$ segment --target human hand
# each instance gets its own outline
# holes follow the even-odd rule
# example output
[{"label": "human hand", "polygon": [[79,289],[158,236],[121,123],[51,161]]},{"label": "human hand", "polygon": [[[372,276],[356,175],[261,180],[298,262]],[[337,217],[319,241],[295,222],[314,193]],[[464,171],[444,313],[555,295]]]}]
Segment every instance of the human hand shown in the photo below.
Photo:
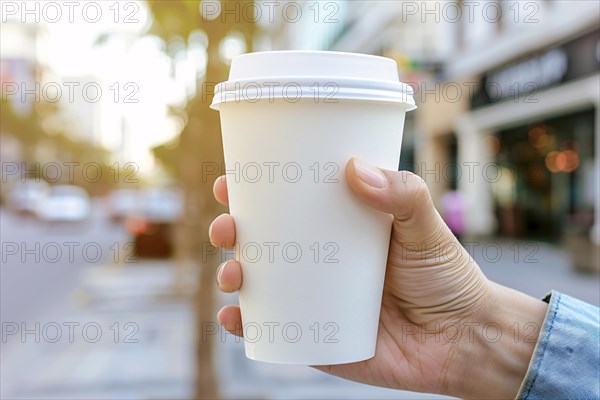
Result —
[{"label": "human hand", "polygon": [[[546,303],[487,280],[478,266],[449,230],[436,210],[424,181],[413,173],[381,170],[353,158],[346,168],[347,182],[358,197],[373,208],[394,215],[394,219],[383,294],[376,353],[371,359],[355,363],[315,367],[331,374],[367,384],[414,391],[432,392],[464,397],[514,398],[525,375],[536,342],[524,340],[519,329],[515,335],[507,335],[513,324],[534,323],[537,336],[546,312]],[[235,244],[235,222],[229,214],[223,214],[214,220],[210,229],[211,243],[228,248]],[[218,287],[225,292],[235,292],[241,287],[243,280],[241,265],[232,259],[220,266],[217,272]],[[242,336],[239,306],[226,306],[218,313],[218,321],[231,333]],[[229,204],[225,179],[221,177],[215,182],[214,195],[221,204]],[[491,341],[487,330],[491,325],[493,336]]]}]

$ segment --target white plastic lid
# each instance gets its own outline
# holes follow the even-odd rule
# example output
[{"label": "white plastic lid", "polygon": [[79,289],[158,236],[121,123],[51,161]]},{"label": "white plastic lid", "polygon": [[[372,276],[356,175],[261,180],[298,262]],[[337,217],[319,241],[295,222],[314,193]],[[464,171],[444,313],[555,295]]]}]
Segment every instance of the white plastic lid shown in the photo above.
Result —
[{"label": "white plastic lid", "polygon": [[294,103],[302,98],[314,98],[324,102],[345,99],[384,101],[391,101],[405,104],[407,111],[416,108],[413,97],[413,91],[410,86],[399,81],[396,62],[390,58],[354,53],[319,51],[271,51],[244,54],[234,58],[232,62],[228,81],[217,84],[211,108],[219,110],[219,104],[225,102],[256,102],[262,99],[267,99],[272,102],[276,98],[283,98]]}]

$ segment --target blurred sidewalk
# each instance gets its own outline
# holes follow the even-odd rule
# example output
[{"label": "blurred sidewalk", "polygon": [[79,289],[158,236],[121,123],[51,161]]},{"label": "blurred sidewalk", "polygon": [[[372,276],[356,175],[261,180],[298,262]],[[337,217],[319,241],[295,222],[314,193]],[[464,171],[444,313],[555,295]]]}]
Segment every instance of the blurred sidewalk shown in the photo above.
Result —
[{"label": "blurred sidewalk", "polygon": [[[18,334],[12,336],[2,347],[2,398],[19,399],[157,399],[162,398],[177,399],[192,398],[194,391],[194,314],[190,303],[173,295],[175,272],[171,262],[144,262],[136,264],[88,266],[80,271],[78,289],[71,295],[68,308],[59,310],[41,322],[38,344],[34,333],[27,334],[24,342]],[[359,384],[334,377],[308,367],[279,365],[256,362],[246,359],[242,341],[226,333],[215,349],[216,366],[223,398],[258,399],[434,399],[442,396],[404,392]],[[538,242],[516,242],[481,239],[464,243],[490,279],[540,297],[553,288],[595,304],[600,303],[598,276],[578,274],[571,268],[569,255],[561,248]],[[224,305],[238,303],[236,294],[219,294],[219,302]],[[79,323],[74,329],[73,342],[69,342],[69,332],[64,323]],[[54,324],[62,326],[62,336],[53,344],[56,331]],[[102,336],[96,341],[98,327]],[[87,333],[82,332],[87,323]]]},{"label": "blurred sidewalk", "polygon": [[[173,296],[174,270],[169,262],[154,262],[144,261],[136,264],[88,266],[81,271],[79,288],[72,294],[69,309],[58,311],[59,318],[39,322],[38,337],[32,333],[23,338],[15,335],[3,345],[2,364],[2,398],[19,399],[45,398],[64,399],[184,399],[192,396],[195,364],[193,346],[193,310],[185,300]],[[61,330],[61,337],[57,341],[57,324]],[[80,324],[72,327],[70,339],[69,322]],[[27,329],[35,331],[34,326],[30,324]]]},{"label": "blurred sidewalk", "polygon": [[[506,239],[486,238],[466,239],[463,244],[481,268],[488,278],[496,282],[513,288],[538,298],[542,298],[551,290],[556,290],[600,307],[600,282],[599,275],[593,272],[585,273],[576,271],[573,265],[574,254],[564,247],[536,241],[519,241]],[[596,271],[600,259],[589,261],[596,264]]]}]

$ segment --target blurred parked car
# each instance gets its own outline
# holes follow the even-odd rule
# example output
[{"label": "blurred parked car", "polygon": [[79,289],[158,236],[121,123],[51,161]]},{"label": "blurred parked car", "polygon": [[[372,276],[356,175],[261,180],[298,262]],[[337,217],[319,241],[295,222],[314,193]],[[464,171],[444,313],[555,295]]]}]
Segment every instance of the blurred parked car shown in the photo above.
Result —
[{"label": "blurred parked car", "polygon": [[88,219],[91,213],[91,201],[85,190],[80,187],[72,185],[59,185],[51,187],[47,195],[38,202],[36,208],[36,214],[39,219],[48,222],[80,222]]},{"label": "blurred parked car", "polygon": [[142,257],[166,258],[171,256],[173,251],[173,227],[175,223],[181,216],[183,203],[183,194],[179,189],[173,188],[154,188],[145,190],[140,193],[140,209],[138,214],[127,218],[125,225],[127,229],[134,237],[135,256]]},{"label": "blurred parked car", "polygon": [[49,186],[44,180],[29,179],[24,181],[14,181],[7,196],[7,204],[8,208],[17,213],[35,215],[37,205],[42,199],[48,195]]},{"label": "blurred parked car", "polygon": [[114,189],[108,196],[106,200],[107,213],[110,219],[115,222],[123,222],[128,217],[135,215],[140,207],[140,197],[138,191],[135,189]]}]

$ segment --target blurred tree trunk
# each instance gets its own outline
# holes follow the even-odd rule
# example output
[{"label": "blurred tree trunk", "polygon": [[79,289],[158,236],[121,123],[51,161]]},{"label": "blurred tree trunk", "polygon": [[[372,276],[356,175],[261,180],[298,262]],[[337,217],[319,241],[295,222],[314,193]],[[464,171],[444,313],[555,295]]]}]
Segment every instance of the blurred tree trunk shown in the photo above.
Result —
[{"label": "blurred tree trunk", "polygon": [[[195,296],[196,318],[196,349],[197,361],[196,384],[196,398],[219,398],[217,379],[213,366],[213,357],[214,341],[219,339],[220,335],[212,333],[217,329],[216,318],[215,273],[220,261],[220,253],[213,248],[209,241],[208,230],[213,219],[226,210],[213,199],[212,188],[218,173],[204,174],[204,171],[219,171],[223,162],[223,153],[218,112],[208,109],[212,96],[204,92],[204,84],[202,91],[188,106],[188,122],[181,136],[180,143],[180,165],[186,197],[186,210],[182,224],[185,238],[183,242],[177,244],[185,258],[190,257],[200,266],[199,282]],[[219,82],[227,79],[227,68],[210,56],[206,76],[206,82]],[[211,56],[216,45],[211,44],[208,50]]]},{"label": "blurred tree trunk", "polygon": [[223,153],[219,113],[210,109],[214,84],[227,80],[228,68],[219,57],[219,45],[222,39],[234,30],[245,37],[247,51],[252,51],[252,41],[255,23],[243,16],[252,15],[254,4],[252,0],[232,0],[222,1],[222,8],[229,10],[227,15],[210,21],[202,18],[199,11],[200,1],[196,0],[149,1],[154,20],[152,32],[168,39],[174,37],[188,37],[191,30],[204,30],[208,38],[208,59],[204,81],[198,88],[196,97],[186,107],[188,121],[180,136],[179,144],[176,149],[177,169],[185,194],[185,208],[175,244],[176,257],[179,263],[194,262],[200,266],[199,283],[197,287],[195,300],[196,316],[196,380],[195,399],[210,399],[219,398],[217,374],[214,368],[214,345],[221,337],[216,319],[217,304],[215,278],[216,269],[222,260],[221,253],[213,248],[209,241],[208,232],[211,221],[226,209],[214,200],[212,190],[215,179],[223,172]]}]

